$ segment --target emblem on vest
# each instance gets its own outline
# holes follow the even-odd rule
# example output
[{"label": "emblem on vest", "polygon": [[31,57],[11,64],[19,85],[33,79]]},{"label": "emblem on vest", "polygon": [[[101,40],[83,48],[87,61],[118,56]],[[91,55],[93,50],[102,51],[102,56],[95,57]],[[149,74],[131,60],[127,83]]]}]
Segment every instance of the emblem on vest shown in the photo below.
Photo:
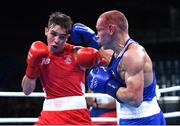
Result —
[{"label": "emblem on vest", "polygon": [[72,62],[72,56],[70,55],[65,55],[64,58],[65,63],[67,64],[71,64]]},{"label": "emblem on vest", "polygon": [[42,64],[46,64],[46,65],[50,63],[50,58],[43,58],[42,63]]}]

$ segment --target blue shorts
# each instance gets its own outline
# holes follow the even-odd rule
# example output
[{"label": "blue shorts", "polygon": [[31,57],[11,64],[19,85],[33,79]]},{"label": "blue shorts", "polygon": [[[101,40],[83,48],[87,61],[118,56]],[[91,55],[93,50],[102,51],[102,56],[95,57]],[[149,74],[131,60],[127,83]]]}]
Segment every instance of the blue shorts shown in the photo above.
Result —
[{"label": "blue shorts", "polygon": [[135,119],[120,119],[119,124],[122,125],[166,125],[166,122],[162,112],[159,113],[148,117],[147,117]]}]

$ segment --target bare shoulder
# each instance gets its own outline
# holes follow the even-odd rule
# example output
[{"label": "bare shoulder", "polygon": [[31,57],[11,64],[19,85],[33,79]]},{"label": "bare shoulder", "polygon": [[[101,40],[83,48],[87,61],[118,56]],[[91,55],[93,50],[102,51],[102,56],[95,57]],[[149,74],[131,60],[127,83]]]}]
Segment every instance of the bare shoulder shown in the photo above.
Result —
[{"label": "bare shoulder", "polygon": [[142,70],[145,62],[146,53],[144,47],[140,46],[142,45],[137,44],[133,44],[129,46],[128,50],[124,53],[123,60],[123,64],[125,64],[126,68],[126,70],[135,71],[137,71]]}]

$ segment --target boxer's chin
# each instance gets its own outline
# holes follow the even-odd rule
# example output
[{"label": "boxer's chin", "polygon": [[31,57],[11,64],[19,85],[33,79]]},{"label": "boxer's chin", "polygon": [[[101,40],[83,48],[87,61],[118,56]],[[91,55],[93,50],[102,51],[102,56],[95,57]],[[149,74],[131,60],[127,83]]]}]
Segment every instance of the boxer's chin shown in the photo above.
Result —
[{"label": "boxer's chin", "polygon": [[58,46],[51,46],[50,48],[50,52],[54,54],[56,54],[60,52],[60,48],[59,50]]}]

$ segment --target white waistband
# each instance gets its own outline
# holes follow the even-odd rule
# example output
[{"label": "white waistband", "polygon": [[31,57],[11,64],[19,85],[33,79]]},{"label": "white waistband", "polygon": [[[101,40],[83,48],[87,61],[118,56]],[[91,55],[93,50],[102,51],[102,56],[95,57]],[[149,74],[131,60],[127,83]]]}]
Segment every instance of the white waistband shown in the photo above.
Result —
[{"label": "white waistband", "polygon": [[45,99],[43,105],[43,111],[62,111],[67,110],[82,109],[87,108],[86,101],[84,96],[72,96],[68,97],[57,98],[51,99]]},{"label": "white waistband", "polygon": [[112,97],[96,97],[96,100],[97,104],[107,104],[113,101],[115,99]]},{"label": "white waistband", "polygon": [[120,104],[120,118],[125,119],[130,119],[139,118],[151,116],[160,112],[160,108],[157,102],[156,97],[155,97],[151,100],[153,101],[143,101],[143,102],[139,107],[135,107],[125,104],[121,103],[123,104]]}]

